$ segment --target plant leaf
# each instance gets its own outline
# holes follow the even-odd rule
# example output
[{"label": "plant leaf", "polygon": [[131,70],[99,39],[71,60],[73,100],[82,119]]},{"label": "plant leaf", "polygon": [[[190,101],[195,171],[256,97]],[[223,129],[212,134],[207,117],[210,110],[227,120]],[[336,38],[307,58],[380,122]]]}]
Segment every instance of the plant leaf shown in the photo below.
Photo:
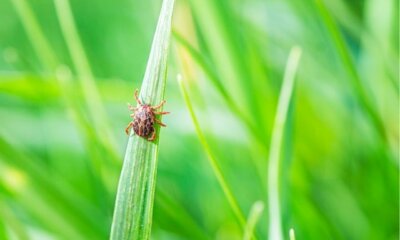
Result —
[{"label": "plant leaf", "polygon": [[298,64],[301,54],[301,49],[298,47],[293,47],[290,53],[287,64],[278,103],[277,112],[275,118],[274,126],[272,132],[272,136],[268,166],[268,187],[269,219],[270,223],[269,228],[269,239],[279,240],[283,239],[282,232],[280,212],[279,195],[279,162],[282,142],[285,123],[286,123],[287,115],[294,86],[294,82]]},{"label": "plant leaf", "polygon": [[[111,232],[111,239],[118,240],[138,239],[143,240],[150,238],[154,197],[156,178],[156,171],[158,152],[159,128],[155,128],[158,136],[155,142],[151,142],[143,138],[133,134],[129,138],[117,193],[113,220]],[[154,104],[158,103],[163,99],[166,81],[168,48],[171,31],[171,22],[174,3],[174,0],[164,0],[157,26],[145,75],[140,93],[140,98],[147,104]]]},{"label": "plant leaf", "polygon": [[70,53],[72,61],[77,72],[83,95],[85,101],[89,112],[91,116],[91,120],[96,128],[100,138],[106,143],[105,146],[112,146],[108,149],[113,152],[116,148],[116,145],[114,137],[110,130],[109,123],[106,112],[102,103],[102,101],[95,82],[95,78],[91,70],[90,65],[85,53],[83,45],[80,39],[78,31],[75,25],[71,8],[68,0],[54,0],[56,13],[59,20],[60,26],[62,32]]},{"label": "plant leaf", "polygon": [[256,201],[252,206],[250,212],[246,225],[244,233],[243,240],[251,240],[251,237],[256,234],[254,234],[254,230],[256,225],[260,218],[264,210],[264,203],[261,201]]},{"label": "plant leaf", "polygon": [[219,164],[211,150],[211,149],[200,127],[200,125],[194,112],[192,104],[190,100],[186,89],[182,80],[182,76],[178,74],[178,82],[183,97],[189,112],[195,128],[197,134],[200,142],[202,145],[207,155],[207,158],[211,166],[215,176],[219,184],[223,191],[224,195],[230,206],[241,228],[244,230],[246,223],[242,212],[230,186],[229,186],[227,181],[223,173]]},{"label": "plant leaf", "polygon": [[295,232],[293,228],[292,227],[289,231],[289,234],[290,240],[295,240]]},{"label": "plant leaf", "polygon": [[370,119],[371,123],[375,125],[377,132],[381,138],[383,142],[387,143],[388,138],[384,124],[379,114],[376,110],[376,106],[372,103],[368,95],[368,94],[364,88],[364,84],[360,76],[354,63],[351,55],[344,39],[332,17],[322,0],[315,0],[315,4],[323,22],[328,31],[341,60],[351,82],[358,99],[361,105]]}]

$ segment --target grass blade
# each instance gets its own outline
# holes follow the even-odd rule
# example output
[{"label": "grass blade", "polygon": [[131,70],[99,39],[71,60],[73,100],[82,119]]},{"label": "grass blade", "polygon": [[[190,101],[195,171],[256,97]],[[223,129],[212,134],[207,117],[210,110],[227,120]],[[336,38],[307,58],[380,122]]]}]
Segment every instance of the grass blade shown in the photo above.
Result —
[{"label": "grass blade", "polygon": [[[123,240],[135,239],[144,240],[150,238],[154,197],[156,178],[156,172],[158,149],[158,136],[155,142],[150,142],[136,135],[131,135],[129,139],[124,162],[120,178],[116,199],[113,222],[111,232],[111,239],[116,240],[125,239]],[[163,99],[166,81],[168,48],[171,31],[171,24],[174,0],[164,0],[157,26],[148,63],[141,90],[140,98],[146,103],[153,104],[159,103]],[[158,134],[159,127],[155,130]]]},{"label": "grass blade", "polygon": [[[101,208],[106,210],[110,205],[108,199],[106,191],[104,188],[101,177],[102,173],[106,171],[101,167],[107,158],[97,157],[102,153],[98,153],[99,145],[108,150],[107,152],[111,159],[117,159],[117,155],[115,149],[108,147],[110,145],[102,139],[94,138],[95,135],[103,131],[94,131],[90,124],[92,123],[85,119],[83,115],[79,113],[79,107],[80,101],[76,99],[74,91],[65,80],[66,76],[64,75],[71,75],[68,67],[59,64],[56,54],[42,28],[33,12],[31,7],[26,0],[12,0],[13,4],[30,41],[43,67],[50,73],[49,77],[43,78],[39,78],[49,82],[52,80],[57,80],[58,84],[58,88],[62,90],[61,94],[68,112],[69,112],[75,125],[82,131],[79,131],[85,143],[85,146],[91,157],[90,158],[92,161],[90,167],[92,168],[90,174],[93,174],[94,184],[94,190],[99,197],[99,202],[105,206]],[[111,169],[116,165],[107,164],[110,166],[107,170]],[[35,88],[34,92],[39,92]],[[28,78],[27,81],[32,82]],[[97,147],[92,147],[94,145]]]},{"label": "grass blade", "polygon": [[91,70],[89,62],[85,54],[83,46],[80,40],[78,32],[75,25],[70,5],[68,0],[55,0],[55,8],[60,24],[60,26],[72,58],[72,61],[78,74],[84,98],[86,102],[92,120],[102,140],[106,143],[105,146],[111,146],[109,150],[112,152],[116,147],[114,136],[112,134],[108,122],[106,112],[104,108],[96,85],[94,76]]},{"label": "grass blade", "polygon": [[30,40],[37,55],[40,61],[48,72],[53,72],[56,68],[58,64],[58,61],[50,46],[49,42],[43,33],[39,24],[35,16],[34,15],[32,10],[25,0],[13,0],[11,1],[15,8],[17,13],[19,16],[24,27],[27,32],[27,35]]},{"label": "grass blade", "polygon": [[288,110],[293,90],[296,71],[301,54],[301,49],[297,47],[293,47],[290,53],[286,67],[284,78],[279,99],[274,125],[272,132],[272,137],[270,149],[268,172],[268,177],[269,219],[270,223],[269,228],[269,239],[279,240],[283,239],[280,214],[279,193],[279,163],[284,127],[286,122]]},{"label": "grass blade", "polygon": [[178,81],[183,97],[188,109],[197,133],[199,139],[207,155],[207,159],[208,159],[214,173],[232,210],[240,226],[244,229],[246,224],[242,211],[241,211],[236,199],[233,194],[223,174],[219,165],[212,152],[210,147],[207,142],[205,137],[201,131],[199,123],[195,114],[190,100],[185,87],[183,83],[180,74],[178,77]]},{"label": "grass blade", "polygon": [[160,188],[158,188],[157,191],[156,205],[164,212],[169,216],[170,220],[175,222],[179,228],[183,229],[189,234],[185,237],[187,238],[195,240],[195,239],[200,240],[208,240],[212,239],[205,230],[199,224],[188,212],[185,208],[176,201],[169,196],[171,195],[164,191]]},{"label": "grass blade", "polygon": [[[0,239],[5,240],[14,239],[10,236],[10,232],[12,232],[17,238],[15,239],[24,240],[29,240],[29,237],[27,231],[20,221],[15,215],[10,207],[7,203],[4,195],[1,195],[0,197],[3,198],[0,202],[0,213],[1,219],[0,221]],[[0,189],[3,190],[3,186],[1,186],[0,187]],[[3,223],[5,225],[1,226]],[[0,185],[1,185],[3,184],[1,182]]]},{"label": "grass blade", "polygon": [[227,91],[224,87],[215,71],[211,68],[209,63],[205,60],[203,55],[197,50],[181,35],[177,31],[173,32],[175,40],[188,52],[193,59],[201,68],[204,72],[209,78],[210,82],[214,85],[232,111],[239,116],[249,129],[256,135],[258,134],[258,129],[244,113],[240,110],[238,106],[233,100],[230,96]]},{"label": "grass blade", "polygon": [[295,232],[293,228],[292,227],[289,231],[289,239],[291,240],[295,240]]},{"label": "grass blade", "polygon": [[351,55],[347,47],[344,39],[339,29],[328,10],[327,10],[323,0],[315,0],[316,6],[317,4],[317,9],[327,29],[334,44],[345,69],[350,79],[358,99],[361,105],[363,106],[371,121],[375,126],[378,133],[384,143],[387,143],[388,139],[384,123],[380,116],[375,107],[371,102],[367,92],[364,88],[362,79],[361,79],[354,63]]},{"label": "grass blade", "polygon": [[[87,202],[83,199],[66,183],[60,180],[61,178],[50,176],[38,159],[32,155],[26,155],[21,149],[17,149],[13,146],[18,145],[9,138],[5,139],[0,135],[0,147],[2,150],[0,153],[0,162],[4,163],[24,173],[29,179],[26,183],[26,188],[22,189],[13,187],[12,190],[18,190],[18,194],[14,196],[26,210],[28,208],[31,214],[41,219],[47,219],[44,222],[49,229],[58,229],[60,234],[70,234],[66,232],[74,232],[79,231],[83,233],[88,237],[96,237],[96,239],[100,237],[99,233],[104,232],[104,224],[99,220],[104,219],[104,215],[94,209],[91,209]],[[2,173],[0,180],[7,174]],[[75,240],[78,234],[73,234]],[[15,180],[15,177],[10,178]],[[47,213],[51,213],[51,216]]]},{"label": "grass blade", "polygon": [[262,201],[258,201],[254,203],[250,211],[249,217],[247,222],[244,234],[243,240],[251,240],[251,238],[254,234],[255,225],[256,225],[260,218],[264,210],[264,204]]},{"label": "grass blade", "polygon": [[[266,148],[263,139],[263,135],[262,133],[246,114],[240,110],[239,106],[235,103],[226,90],[219,79],[219,78],[215,71],[211,68],[210,64],[206,61],[205,57],[197,50],[185,39],[181,35],[175,31],[173,32],[175,39],[179,44],[179,46],[189,54],[197,65],[199,66],[208,77],[208,78],[222,96],[230,110],[237,115],[239,119],[241,119],[248,130],[251,134],[253,142],[257,145],[257,148],[266,153]],[[260,177],[260,181],[264,184],[264,175],[262,162],[258,160],[260,158],[252,158],[252,159]],[[187,63],[183,61],[182,62],[183,69]],[[179,47],[177,53],[182,56]],[[185,57],[180,57],[183,59]]]}]

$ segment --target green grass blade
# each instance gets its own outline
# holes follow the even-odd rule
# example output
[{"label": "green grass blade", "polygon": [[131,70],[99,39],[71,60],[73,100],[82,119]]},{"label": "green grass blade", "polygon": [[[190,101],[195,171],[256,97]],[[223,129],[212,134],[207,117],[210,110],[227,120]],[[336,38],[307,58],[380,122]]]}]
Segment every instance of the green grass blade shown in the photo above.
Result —
[{"label": "green grass blade", "polygon": [[9,240],[8,235],[6,227],[5,222],[9,220],[6,215],[5,208],[4,204],[0,201],[0,239]]},{"label": "green grass blade", "polygon": [[[0,239],[4,240],[13,239],[10,235],[10,231],[11,232],[16,235],[17,239],[22,240],[29,240],[29,237],[26,229],[22,224],[19,218],[18,220],[9,205],[5,200],[0,200],[0,217],[1,215],[0,224]],[[0,198],[6,197],[2,194]],[[0,186],[0,190],[4,190],[1,188],[4,186]],[[1,182],[0,185],[2,185]]]},{"label": "green grass blade", "polygon": [[192,46],[182,35],[175,31],[173,35],[175,39],[190,55],[196,63],[200,66],[211,82],[216,88],[232,111],[239,116],[249,129],[256,135],[258,131],[256,127],[246,115],[240,110],[238,106],[233,100],[228,93],[224,86],[215,72],[210,66],[207,62],[203,55]]},{"label": "green grass blade", "polygon": [[289,239],[291,240],[295,240],[295,232],[293,228],[292,227],[289,231]]},{"label": "green grass blade", "polygon": [[360,103],[363,107],[370,118],[376,129],[379,135],[386,144],[388,140],[384,124],[374,106],[371,102],[369,98],[368,94],[364,88],[362,80],[360,77],[352,58],[341,33],[339,29],[325,5],[322,0],[315,0],[317,7],[317,9],[330,35],[331,40],[332,39],[340,58],[353,86],[358,99]]},{"label": "green grass blade", "polygon": [[[211,67],[208,63],[203,55],[199,52],[185,39],[178,33],[174,31],[174,37],[182,48],[187,51],[187,52],[192,58],[201,68],[208,77],[210,81],[215,87],[221,95],[232,112],[237,115],[238,118],[241,119],[251,134],[252,140],[260,151],[267,152],[263,139],[263,134],[259,129],[244,112],[242,112],[237,104],[233,100],[227,92],[224,86],[223,86],[216,73]],[[264,183],[264,175],[262,163],[258,158],[252,158],[257,170],[260,177],[260,181]]]},{"label": "green grass blade", "polygon": [[251,237],[256,234],[254,234],[254,230],[256,225],[260,218],[264,210],[264,204],[262,201],[258,201],[254,203],[250,211],[244,234],[243,240],[251,240]]},{"label": "green grass blade", "polygon": [[222,172],[219,164],[215,158],[207,141],[201,130],[199,123],[195,114],[190,100],[186,89],[183,83],[180,74],[178,77],[178,81],[181,91],[183,97],[188,109],[197,133],[199,139],[207,155],[207,158],[217,179],[218,183],[219,183],[228,202],[240,226],[244,229],[246,224],[245,219],[236,199],[233,194],[231,189],[228,184]]},{"label": "green grass blade", "polygon": [[278,103],[277,112],[275,118],[274,126],[272,132],[272,138],[270,148],[268,171],[268,177],[269,219],[270,223],[269,228],[269,239],[279,240],[283,239],[280,214],[279,193],[279,162],[284,129],[284,127],[286,122],[289,105],[290,103],[294,85],[295,75],[301,54],[301,49],[297,47],[293,47],[290,53],[286,67],[284,78]]},{"label": "green grass blade", "polygon": [[89,62],[85,54],[83,46],[79,37],[79,34],[76,28],[73,17],[70,5],[68,0],[55,0],[55,8],[59,20],[60,26],[72,58],[72,61],[78,74],[78,76],[86,103],[93,122],[101,139],[106,142],[105,146],[111,146],[112,149],[116,149],[115,140],[110,130],[105,109],[104,109],[101,98],[96,85],[94,76],[91,70]]},{"label": "green grass blade", "polygon": [[[32,10],[28,2],[24,0],[12,0],[12,3],[18,15],[30,41],[37,56],[44,69],[49,73],[58,77],[51,76],[47,78],[41,78],[49,81],[55,79],[60,80],[57,73],[59,69],[59,63],[54,50],[51,46],[49,41]],[[85,119],[78,112],[78,107],[72,107],[70,112],[74,112],[73,116],[78,116],[78,118],[74,118],[74,121],[77,126],[87,125]],[[67,200],[64,195],[59,197],[58,203],[64,204]],[[90,133],[92,129],[86,128],[86,132],[81,131],[82,133],[86,133],[86,136],[94,136]],[[71,99],[74,97],[68,92],[63,92],[67,99]],[[65,90],[65,85],[59,80],[59,88]],[[104,188],[101,184],[94,184],[96,192],[98,188]],[[105,202],[108,198],[103,194],[102,194],[100,200]],[[41,88],[36,85],[31,86],[37,86],[32,89],[36,92]],[[25,77],[27,82],[31,82],[31,78]],[[46,92],[37,96],[43,96],[49,94]],[[88,148],[88,152],[93,152],[92,148]],[[69,200],[73,200],[76,196],[72,196]],[[79,225],[78,221],[72,221],[77,225]],[[106,212],[107,208],[103,208],[104,212]],[[51,90],[55,90],[57,89],[52,87]],[[86,141],[94,144],[93,141]],[[78,219],[81,216],[75,215]],[[63,213],[59,212],[57,213],[61,215]],[[99,158],[90,158],[93,159],[101,159]],[[103,142],[102,145],[106,145]],[[90,228],[94,230],[94,227]],[[66,101],[68,106],[68,101]],[[104,191],[100,192],[104,193]]]},{"label": "green grass blade", "polygon": [[11,1],[15,8],[18,14],[30,40],[38,57],[40,61],[46,69],[48,71],[52,73],[58,64],[58,61],[52,50],[48,41],[43,33],[39,24],[32,11],[32,10],[25,0],[13,0]]},{"label": "green grass blade", "polygon": [[[225,84],[226,91],[232,96],[242,101],[237,102],[239,108],[246,116],[250,116],[249,99],[243,89],[248,87],[241,81],[242,71],[243,67],[238,60],[237,55],[239,51],[233,40],[229,30],[226,26],[227,18],[224,17],[228,16],[220,9],[219,3],[212,0],[190,0],[192,10],[194,15],[198,19],[199,29],[204,33],[203,36],[206,44],[210,51],[210,55],[214,61],[215,68],[225,81],[229,80],[229,84]],[[225,12],[228,8],[229,4],[226,4]],[[229,24],[233,25],[235,23],[231,22]]]},{"label": "green grass blade", "polygon": [[[111,239],[116,240],[126,240],[133,239],[144,240],[150,238],[152,222],[152,216],[156,178],[156,172],[158,153],[159,127],[155,129],[158,135],[156,142],[150,142],[136,135],[131,135],[129,139],[124,162],[120,178],[116,200],[113,220],[111,232]],[[163,99],[166,81],[168,48],[171,31],[171,23],[174,4],[174,0],[164,0],[156,30],[148,63],[141,90],[140,98],[146,103],[153,104],[159,103]]]},{"label": "green grass blade", "polygon": [[[0,136],[0,149],[3,149],[0,153],[0,163],[4,163],[24,173],[31,180],[26,183],[32,184],[23,190],[19,191],[20,195],[14,197],[20,200],[21,204],[27,209],[29,208],[33,215],[46,219],[47,217],[46,226],[50,229],[54,227],[66,233],[68,229],[61,230],[62,228],[54,222],[61,221],[67,226],[72,224],[70,230],[77,231],[78,229],[87,236],[98,238],[104,231],[104,224],[100,221],[104,219],[104,215],[96,209],[92,208],[85,199],[81,198],[71,187],[69,184],[61,180],[61,178],[49,175],[45,168],[35,156],[31,155],[27,155],[20,149],[14,148],[17,144],[9,137],[6,142],[3,136]],[[40,204],[51,212],[51,217],[39,207],[35,204]],[[35,202],[33,202],[32,195],[28,194],[35,194]],[[2,178],[6,174],[0,174]],[[29,193],[25,191],[29,189]]]},{"label": "green grass blade", "polygon": [[159,188],[157,190],[156,205],[169,216],[170,219],[176,223],[178,228],[184,229],[184,231],[188,233],[187,238],[194,239],[202,240],[206,240],[213,239],[208,234],[199,224],[193,217],[193,216],[188,213],[187,209],[186,209],[176,201],[169,196],[169,194]]},{"label": "green grass blade", "polygon": [[192,57],[195,61],[203,70],[209,78],[213,84],[231,108],[236,109],[237,109],[236,105],[234,103],[221,82],[216,73],[215,73],[207,62],[203,55],[190,44],[181,34],[176,31],[173,31],[173,36],[177,41]]},{"label": "green grass blade", "polygon": [[[92,164],[94,179],[99,179],[104,171],[101,164],[105,162],[108,158],[97,157],[99,156],[95,149],[99,149],[99,145],[105,148],[111,159],[118,159],[116,152],[108,143],[101,139],[92,137],[102,131],[94,132],[89,123],[79,111],[79,100],[74,99],[76,96],[73,90],[67,86],[60,73],[69,68],[59,64],[57,57],[54,50],[51,46],[29,4],[24,0],[11,0],[17,12],[29,39],[42,65],[51,75],[45,78],[39,78],[47,81],[56,80],[58,81],[58,88],[62,90],[62,96],[66,107],[76,126],[81,130],[82,138],[85,139],[85,146],[91,156]],[[37,89],[44,89],[41,87],[37,87],[40,82],[39,80],[37,84],[31,84],[34,92],[39,93],[38,99],[42,98],[48,93],[48,89],[45,89],[46,93],[40,93]],[[97,194],[102,196],[98,201],[107,202],[108,197],[104,196],[104,190]],[[97,181],[94,185],[96,191],[103,188],[102,184]],[[27,76],[26,81],[30,83],[33,81]],[[55,84],[52,88],[57,89]],[[89,145],[94,145],[97,147],[92,147]]]}]

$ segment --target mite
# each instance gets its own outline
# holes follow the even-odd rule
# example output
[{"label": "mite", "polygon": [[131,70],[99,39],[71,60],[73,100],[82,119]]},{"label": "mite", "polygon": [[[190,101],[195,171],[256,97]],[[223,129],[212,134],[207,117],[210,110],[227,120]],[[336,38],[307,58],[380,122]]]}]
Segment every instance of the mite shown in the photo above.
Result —
[{"label": "mite", "polygon": [[134,107],[129,104],[128,105],[129,110],[134,112],[130,115],[133,119],[128,125],[125,130],[127,135],[129,135],[130,128],[133,128],[134,132],[139,136],[143,137],[149,141],[154,141],[156,138],[156,132],[154,126],[155,122],[156,123],[163,127],[167,126],[155,117],[158,115],[162,115],[170,113],[168,112],[157,112],[157,110],[161,108],[165,103],[167,101],[163,100],[158,106],[152,106],[148,104],[143,104],[140,100],[138,96],[138,91],[136,88],[135,94],[135,98],[138,104],[138,107]]}]

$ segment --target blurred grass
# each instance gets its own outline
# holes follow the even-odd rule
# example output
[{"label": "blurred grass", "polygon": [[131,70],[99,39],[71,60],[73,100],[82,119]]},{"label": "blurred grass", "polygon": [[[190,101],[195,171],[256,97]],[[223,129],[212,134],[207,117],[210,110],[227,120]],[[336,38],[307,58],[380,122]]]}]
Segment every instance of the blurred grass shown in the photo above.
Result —
[{"label": "blurred grass", "polygon": [[[289,108],[292,101],[292,97],[295,85],[295,79],[302,51],[298,46],[294,46],[290,51],[286,66],[278,103],[274,123],[271,139],[270,150],[270,154],[268,158],[268,191],[269,221],[269,239],[275,239],[279,240],[283,238],[281,218],[281,212],[279,191],[280,185],[280,166],[282,149],[287,151],[289,150],[282,147],[283,143],[284,130],[288,128],[286,126]],[[282,168],[282,172],[288,169]]]},{"label": "blurred grass", "polygon": [[290,229],[289,232],[289,239],[291,240],[295,240],[295,233],[294,229]]},{"label": "blurred grass", "polygon": [[213,153],[212,154],[211,149],[206,139],[203,134],[199,123],[193,109],[189,96],[182,79],[182,75],[178,75],[178,83],[179,83],[182,95],[186,104],[194,125],[200,142],[206,153],[207,157],[212,169],[215,176],[234,214],[240,226],[245,230],[245,221],[244,216],[237,202],[237,200],[234,196],[231,189],[226,180],[219,164]]},{"label": "blurred grass", "polygon": [[110,131],[106,113],[105,111],[95,83],[94,77],[87,58],[84,52],[84,49],[79,38],[79,34],[76,29],[71,11],[71,9],[67,0],[55,0],[54,3],[61,29],[73,62],[85,101],[91,118],[90,118],[101,140],[105,142],[104,145],[109,148],[109,151],[113,151],[116,147],[114,137]]},{"label": "blurred grass", "polygon": [[[172,55],[177,61],[169,64],[170,74],[167,81],[166,94],[171,117],[165,119],[168,127],[161,137],[152,232],[152,239],[243,239],[243,233],[210,168],[174,79],[177,73],[186,71],[185,83],[204,136],[236,198],[238,207],[245,213],[249,213],[255,201],[268,199],[266,178],[272,131],[287,56],[292,45],[299,45],[303,50],[302,61],[298,73],[294,104],[290,106],[282,153],[279,190],[283,233],[295,228],[297,239],[398,239],[399,163],[399,25],[398,0],[365,0],[354,2],[339,0],[266,1],[256,0],[237,1],[187,0],[177,2],[173,40],[176,50]],[[139,85],[143,76],[161,1],[119,0],[115,2],[70,0],[69,12],[65,0],[33,2],[20,0],[0,0],[0,162],[0,238],[37,239],[108,239],[114,198],[126,140],[124,129],[129,117],[125,106],[132,98],[132,89]],[[268,208],[262,214],[254,230],[260,240],[268,237]],[[87,102],[97,99],[109,132],[99,130],[97,107],[91,108]],[[85,74],[91,78],[91,87],[83,86]],[[94,98],[88,97],[90,91],[99,96]]]},{"label": "blurred grass", "polygon": [[247,220],[246,227],[243,236],[243,240],[250,240],[252,236],[253,234],[254,236],[254,230],[256,225],[264,210],[264,205],[262,201],[256,201],[252,206],[250,211],[249,216]]},{"label": "blurred grass", "polygon": [[316,0],[317,9],[321,16],[325,25],[329,32],[330,36],[334,43],[343,65],[346,70],[354,88],[358,98],[362,106],[371,119],[376,128],[379,134],[383,141],[388,141],[385,128],[382,121],[379,116],[375,109],[371,104],[370,99],[368,95],[365,91],[361,80],[352,60],[349,52],[341,34],[338,28],[326,8],[325,3],[321,0]]}]

